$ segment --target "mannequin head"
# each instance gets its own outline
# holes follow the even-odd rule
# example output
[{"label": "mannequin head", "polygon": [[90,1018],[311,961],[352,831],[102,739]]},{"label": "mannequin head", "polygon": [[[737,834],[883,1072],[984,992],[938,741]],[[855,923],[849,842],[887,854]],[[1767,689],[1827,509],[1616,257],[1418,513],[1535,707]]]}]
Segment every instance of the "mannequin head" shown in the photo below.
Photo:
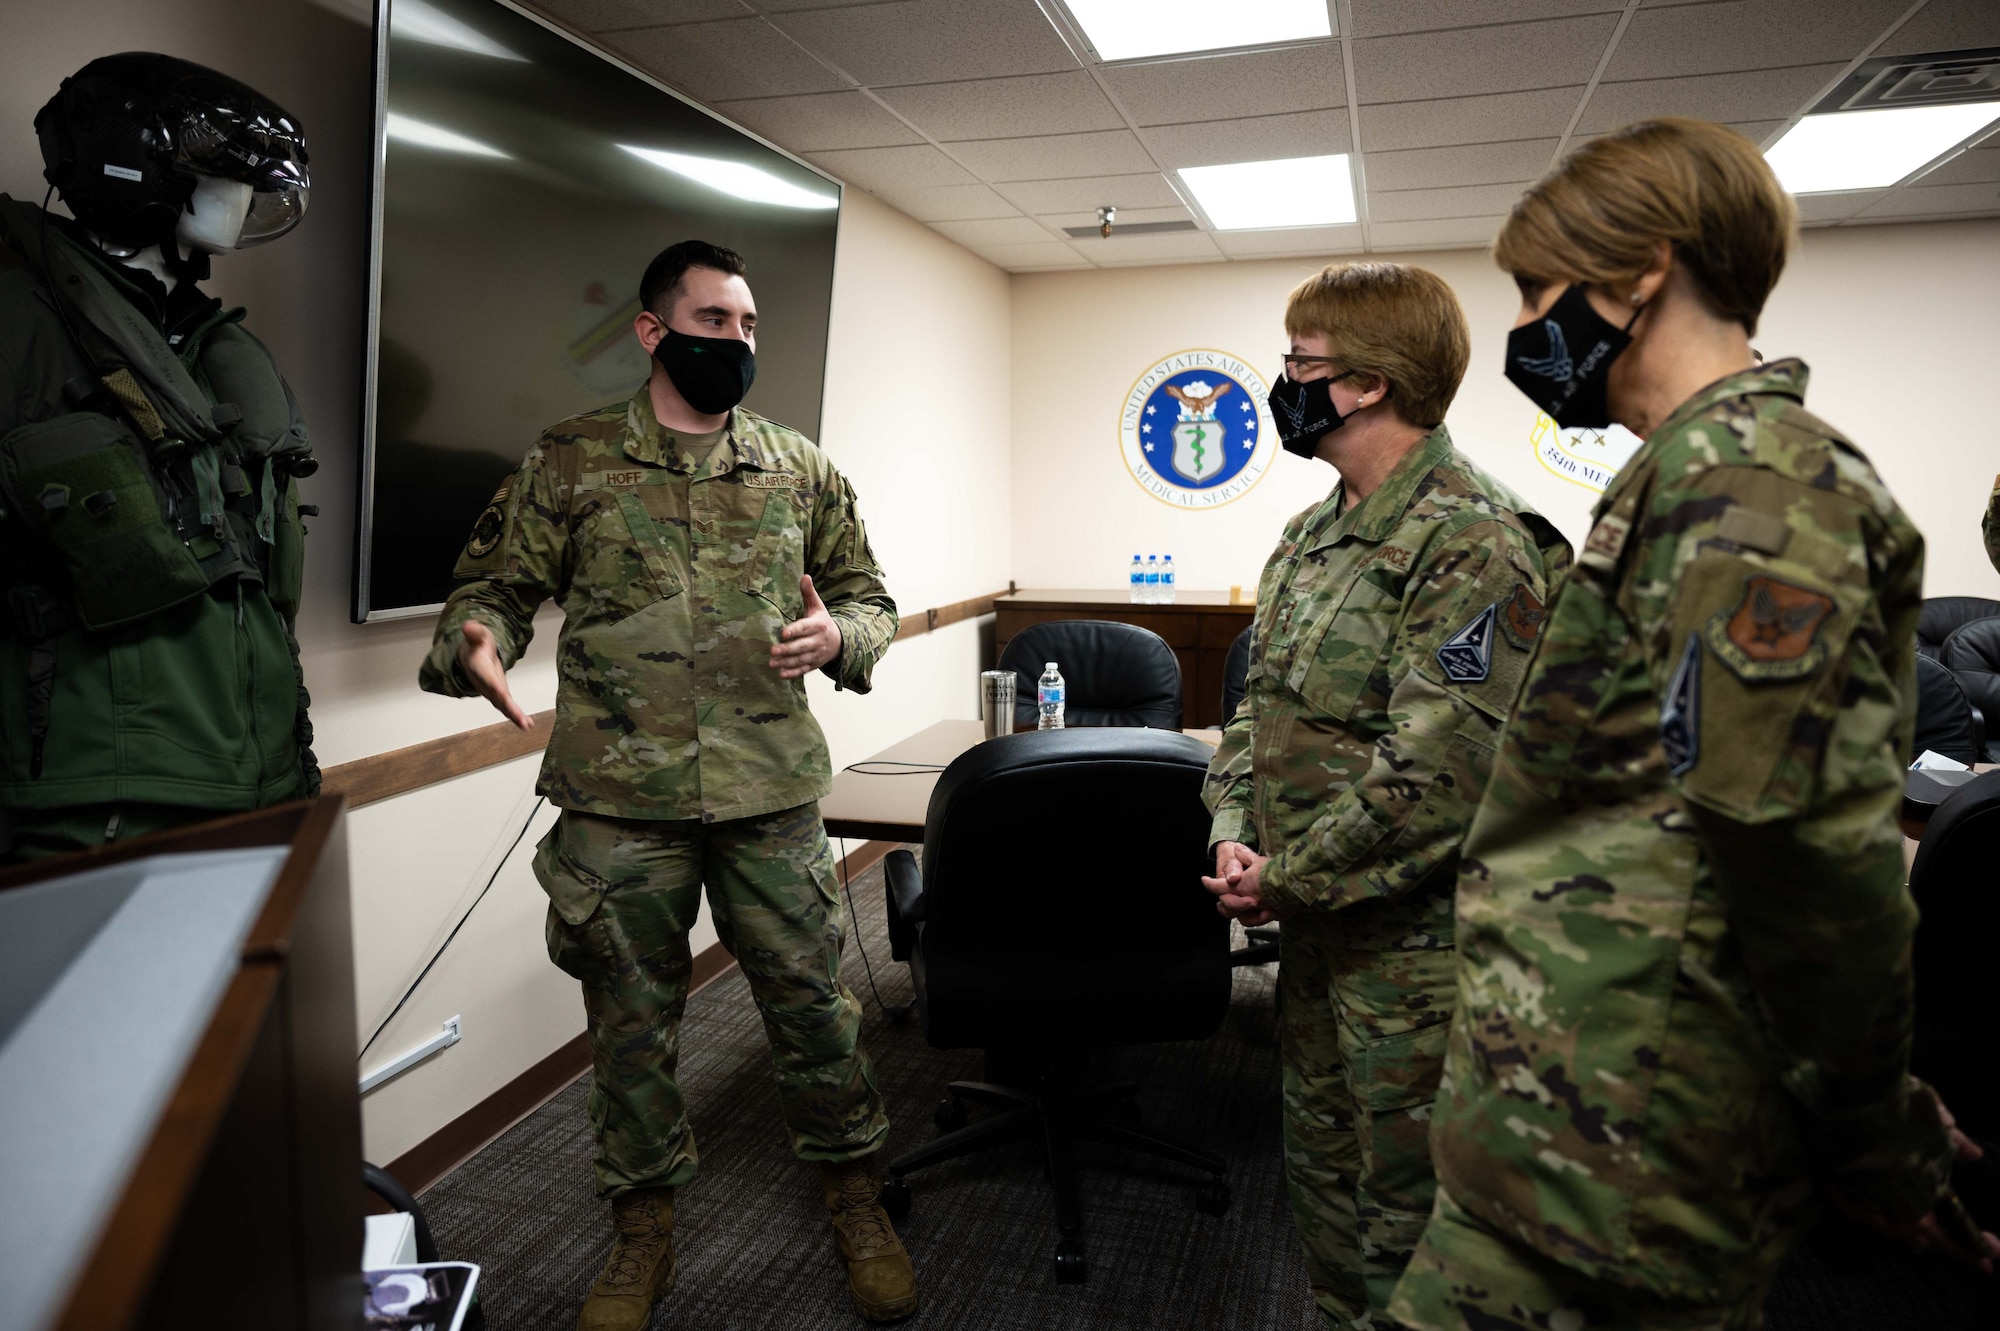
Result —
[{"label": "mannequin head", "polygon": [[211,254],[227,252],[239,247],[252,204],[253,188],[247,183],[200,174],[175,228],[175,240],[187,250]]}]

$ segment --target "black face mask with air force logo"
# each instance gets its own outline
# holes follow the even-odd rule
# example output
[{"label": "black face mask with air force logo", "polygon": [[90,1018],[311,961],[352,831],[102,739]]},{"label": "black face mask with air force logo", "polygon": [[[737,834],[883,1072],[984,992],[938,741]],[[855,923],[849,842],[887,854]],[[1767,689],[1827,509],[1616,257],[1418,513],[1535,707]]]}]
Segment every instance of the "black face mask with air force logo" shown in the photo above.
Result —
[{"label": "black face mask with air force logo", "polygon": [[1283,449],[1310,460],[1316,457],[1318,440],[1345,424],[1346,419],[1330,399],[1330,386],[1339,379],[1348,377],[1350,372],[1319,379],[1298,381],[1282,374],[1269,391],[1268,399]]},{"label": "black face mask with air force logo", "polygon": [[1644,306],[1637,307],[1623,330],[1603,318],[1589,302],[1580,283],[1571,283],[1540,320],[1511,330],[1508,339],[1504,375],[1562,428],[1604,429],[1611,424],[1608,402],[1608,371],[1611,362],[1632,342],[1629,331]]}]

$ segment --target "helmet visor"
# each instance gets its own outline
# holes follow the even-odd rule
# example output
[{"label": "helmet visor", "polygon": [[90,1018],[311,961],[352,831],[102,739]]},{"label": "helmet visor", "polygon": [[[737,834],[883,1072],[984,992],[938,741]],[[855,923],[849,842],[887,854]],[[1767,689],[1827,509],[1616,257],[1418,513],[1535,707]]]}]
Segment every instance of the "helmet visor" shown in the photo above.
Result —
[{"label": "helmet visor", "polygon": [[310,179],[302,129],[277,107],[191,106],[184,114],[178,133],[177,164],[196,173],[250,184],[254,197],[237,248],[268,242],[287,233],[303,219],[309,198]]}]

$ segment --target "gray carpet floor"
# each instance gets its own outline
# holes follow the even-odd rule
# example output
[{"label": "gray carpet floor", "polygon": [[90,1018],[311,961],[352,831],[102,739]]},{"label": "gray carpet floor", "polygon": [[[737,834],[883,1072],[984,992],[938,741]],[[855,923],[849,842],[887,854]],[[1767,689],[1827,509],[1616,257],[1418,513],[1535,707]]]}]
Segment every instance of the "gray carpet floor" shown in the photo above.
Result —
[{"label": "gray carpet floor", "polygon": [[[1082,1287],[1055,1284],[1051,1262],[1057,1235],[1048,1191],[1031,1147],[1002,1148],[917,1174],[912,1214],[899,1228],[914,1257],[923,1303],[909,1331],[1156,1331],[1183,1328],[1302,1331],[1318,1327],[1282,1187],[1273,967],[1236,970],[1234,1004],[1226,1026],[1208,1042],[1119,1051],[1105,1058],[1106,1073],[1138,1080],[1145,1123],[1227,1157],[1234,1204],[1221,1218],[1196,1213],[1193,1173],[1089,1143],[1080,1147],[1090,1276]],[[855,1330],[866,1325],[850,1311],[811,1169],[789,1156],[760,1021],[743,979],[733,970],[691,999],[683,1028],[681,1073],[702,1157],[702,1175],[677,1198],[678,1286],[656,1311],[653,1328]],[[609,1209],[594,1198],[582,1079],[422,1195],[442,1254],[482,1264],[481,1299],[494,1331],[567,1329],[610,1246]],[[1850,1226],[1828,1221],[1785,1267],[1766,1306],[1767,1331],[1943,1331],[2000,1326],[1996,1282],[1965,1275],[1936,1257],[1917,1258]],[[930,1050],[914,1024],[891,1024],[880,1007],[910,1000],[906,967],[889,961],[879,866],[851,883],[860,937],[849,936],[844,973],[866,1009],[865,1040],[892,1118],[891,1155],[931,1139],[930,1112],[947,1081],[978,1077],[979,1054]],[[881,1001],[871,989],[860,951],[865,947]]]}]

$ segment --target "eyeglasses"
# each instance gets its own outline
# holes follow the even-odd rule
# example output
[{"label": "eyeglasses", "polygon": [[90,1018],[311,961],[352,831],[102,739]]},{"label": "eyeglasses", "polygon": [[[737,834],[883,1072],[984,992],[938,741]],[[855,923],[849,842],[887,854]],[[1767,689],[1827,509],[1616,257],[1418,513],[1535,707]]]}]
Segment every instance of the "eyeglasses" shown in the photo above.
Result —
[{"label": "eyeglasses", "polygon": [[[1285,376],[1295,378],[1298,371],[1315,365],[1324,365],[1331,366],[1337,364],[1339,359],[1334,357],[1297,354],[1285,354],[1282,358]],[[1337,373],[1331,377],[1338,379],[1346,377],[1355,372],[1350,370]]]}]

